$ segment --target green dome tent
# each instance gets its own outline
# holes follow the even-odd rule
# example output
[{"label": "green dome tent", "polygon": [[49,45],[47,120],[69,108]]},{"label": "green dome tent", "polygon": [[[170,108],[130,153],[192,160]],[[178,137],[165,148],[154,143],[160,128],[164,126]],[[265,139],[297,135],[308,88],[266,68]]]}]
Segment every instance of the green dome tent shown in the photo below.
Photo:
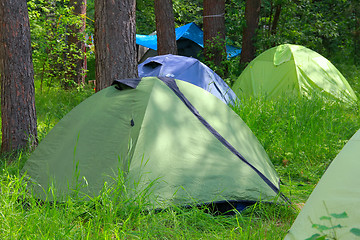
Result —
[{"label": "green dome tent", "polygon": [[127,184],[137,183],[138,190],[145,189],[151,184],[151,202],[155,208],[171,204],[185,205],[197,203],[205,203],[221,201],[252,202],[260,200],[271,201],[279,194],[279,179],[272,164],[263,148],[246,124],[224,103],[206,91],[189,83],[169,78],[146,77],[139,79],[127,79],[116,81],[114,85],[95,94],[80,104],[69,113],[50,131],[30,157],[23,168],[34,184],[32,189],[38,198],[60,201],[80,184],[82,186],[81,191],[90,196],[97,196],[102,189],[106,181],[108,185],[114,184],[119,169],[126,174]]},{"label": "green dome tent", "polygon": [[233,90],[237,96],[247,95],[248,96],[263,96],[272,97],[284,94],[297,96],[302,95],[310,97],[314,95],[340,101],[348,104],[352,104],[357,101],[356,95],[344,77],[335,67],[331,62],[319,54],[303,46],[287,44],[284,44],[270,49],[264,52],[257,57],[246,67],[233,86]]},{"label": "green dome tent", "polygon": [[360,131],[358,131],[349,141],[333,161],[322,177],[293,224],[288,234],[285,238],[286,240],[307,239],[313,236],[316,240],[315,236],[322,236],[327,235],[326,239],[358,239],[360,232],[360,178],[357,176],[360,168],[360,156],[359,152],[360,146]]}]

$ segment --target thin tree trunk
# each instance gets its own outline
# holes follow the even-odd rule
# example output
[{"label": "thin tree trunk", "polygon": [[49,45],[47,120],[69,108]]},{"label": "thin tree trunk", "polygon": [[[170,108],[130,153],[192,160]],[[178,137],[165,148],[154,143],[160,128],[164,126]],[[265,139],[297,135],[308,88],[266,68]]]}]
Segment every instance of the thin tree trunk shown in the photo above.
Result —
[{"label": "thin tree trunk", "polygon": [[80,51],[75,54],[70,50],[70,55],[71,59],[70,60],[74,65],[71,70],[69,76],[72,80],[78,84],[84,84],[85,82],[86,63],[85,52],[85,40],[78,36],[85,35],[86,19],[86,0],[70,0],[69,5],[74,7],[74,15],[81,17],[82,22],[80,26],[75,24],[70,26],[70,34],[68,39],[69,49],[71,49],[71,45],[76,45],[76,51]]},{"label": "thin tree trunk", "polygon": [[270,12],[269,16],[268,29],[268,37],[270,37],[272,28],[272,23],[273,7],[274,9],[273,4],[273,3],[274,2],[270,1]]},{"label": "thin tree trunk", "polygon": [[37,132],[34,85],[34,75],[31,50],[30,29],[28,13],[26,1],[20,0],[0,0],[0,62],[1,84],[1,108],[2,130],[2,139],[1,152],[8,152],[36,144]]},{"label": "thin tree trunk", "polygon": [[123,0],[119,1],[107,0],[97,0],[95,3],[95,46],[96,70],[96,92],[111,85],[114,80],[126,78],[133,78],[138,76],[136,52],[136,29],[135,12],[136,0]]},{"label": "thin tree trunk", "polygon": [[255,47],[254,43],[254,39],[256,35],[256,30],[258,27],[259,16],[260,12],[261,0],[247,0],[246,2],[245,9],[245,13],[246,27],[244,28],[243,35],[242,51],[241,54],[240,63],[241,65],[245,63],[249,62],[254,59],[256,50]]},{"label": "thin tree trunk", "polygon": [[225,31],[225,0],[203,0],[203,18],[204,40],[204,54],[205,60],[213,62],[216,66],[221,67],[222,61],[226,59]]},{"label": "thin tree trunk", "polygon": [[277,31],[277,27],[280,17],[280,15],[282,7],[279,3],[278,5],[276,5],[275,9],[275,13],[271,28],[271,34],[274,35],[275,35]]},{"label": "thin tree trunk", "polygon": [[173,9],[172,0],[154,0],[154,6],[156,22],[157,38],[157,51],[158,55],[173,54],[177,54],[177,46],[176,41],[175,26]]}]

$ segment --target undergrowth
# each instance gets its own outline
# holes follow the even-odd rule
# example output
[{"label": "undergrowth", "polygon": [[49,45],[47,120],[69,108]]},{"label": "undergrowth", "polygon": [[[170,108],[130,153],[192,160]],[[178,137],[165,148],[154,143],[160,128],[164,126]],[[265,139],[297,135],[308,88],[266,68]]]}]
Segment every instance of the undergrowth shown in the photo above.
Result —
[{"label": "undergrowth", "polygon": [[358,106],[349,107],[335,102],[327,102],[319,98],[314,98],[310,99],[303,97],[282,97],[278,99],[255,98],[243,99],[239,105],[232,108],[247,124],[264,147],[281,178],[283,183],[283,191],[296,202],[304,202],[321,176],[322,176],[328,166],[350,138],[360,127],[359,110]]},{"label": "undergrowth", "polygon": [[[151,211],[144,211],[146,202],[146,194],[140,195],[142,199],[134,199],[130,196],[122,195],[118,198],[116,193],[124,187],[122,181],[115,187],[107,188],[97,197],[85,202],[80,199],[70,197],[62,204],[38,201],[28,190],[26,180],[18,173],[30,153],[26,151],[1,158],[0,189],[0,239],[283,239],[299,211],[287,205],[274,205],[258,203],[239,214],[231,216],[207,214],[205,208],[182,208],[175,206],[157,212]],[[357,106],[351,108],[319,99],[293,98],[281,98],[277,100],[260,99],[242,99],[240,104],[233,109],[247,124],[264,147],[282,180],[281,191],[295,203],[304,203],[315,185],[331,162],[350,138],[360,128],[359,111]],[[66,91],[55,88],[36,93],[36,101],[40,141],[64,115],[92,93],[92,89]]]}]

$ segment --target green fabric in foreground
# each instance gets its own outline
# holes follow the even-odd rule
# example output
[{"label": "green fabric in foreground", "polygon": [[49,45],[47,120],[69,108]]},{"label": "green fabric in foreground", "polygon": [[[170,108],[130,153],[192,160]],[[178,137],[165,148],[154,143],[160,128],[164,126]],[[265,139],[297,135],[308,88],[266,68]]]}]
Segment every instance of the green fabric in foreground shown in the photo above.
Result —
[{"label": "green fabric in foreground", "polygon": [[[154,207],[162,207],[171,204],[183,205],[228,200],[242,201],[273,200],[276,194],[255,171],[242,161],[227,148],[206,128],[165,83],[155,77],[142,78],[137,88],[120,90],[112,86],[95,94],[76,107],[59,122],[44,139],[30,157],[23,169],[34,182],[34,192],[41,199],[62,200],[64,196],[70,195],[81,185],[81,192],[90,196],[97,196],[101,191],[106,181],[109,186],[115,183],[119,171],[126,173],[126,186],[132,190],[136,184],[136,191],[142,191],[152,184],[150,200]],[[203,89],[183,81],[176,81],[179,89],[205,119],[213,127],[274,185],[279,189],[279,179],[265,151],[246,124],[224,103]],[[56,191],[54,195],[46,194],[53,185]]]},{"label": "green fabric in foreground", "polygon": [[[307,201],[305,205],[293,224],[285,240],[305,239],[309,238],[315,234],[322,236],[327,235],[326,239],[358,239],[360,232],[360,178],[357,176],[360,168],[360,156],[359,152],[360,146],[360,131],[358,131],[349,141],[333,161],[319,182]],[[324,232],[319,231],[320,229]]]},{"label": "green fabric in foreground", "polygon": [[308,97],[317,96],[327,99],[339,101],[348,104],[352,104],[356,102],[357,98],[351,87],[341,73],[335,67],[331,62],[319,54],[303,46],[287,44],[285,44],[270,49],[262,53],[249,64],[235,82],[232,89],[237,96],[266,96],[271,98],[281,95],[299,96],[303,95]]}]

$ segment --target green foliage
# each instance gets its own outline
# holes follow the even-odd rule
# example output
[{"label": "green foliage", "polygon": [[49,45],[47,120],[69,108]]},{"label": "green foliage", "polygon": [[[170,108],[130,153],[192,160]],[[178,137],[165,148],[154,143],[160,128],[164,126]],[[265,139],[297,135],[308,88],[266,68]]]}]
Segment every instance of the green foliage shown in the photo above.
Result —
[{"label": "green foliage", "polygon": [[[329,213],[328,216],[324,216],[320,217],[321,222],[322,221],[326,221],[330,224],[327,225],[321,224],[312,223],[312,228],[316,229],[319,233],[314,234],[310,237],[305,240],[314,240],[329,239],[327,238],[334,239],[338,239],[336,232],[336,229],[347,228],[349,228],[347,226],[343,226],[340,224],[335,225],[333,222],[335,220],[339,220],[344,219],[349,217],[347,213],[345,212],[341,212],[343,213]],[[360,229],[358,228],[352,228],[348,231],[356,236],[360,236]]]},{"label": "green foliage", "polygon": [[[359,54],[357,49],[354,34],[359,31],[355,21],[358,17],[353,9],[358,9],[360,4],[356,1],[332,0],[319,1],[303,0],[296,1],[274,0],[263,0],[261,7],[259,25],[256,38],[257,55],[271,47],[282,44],[287,43],[303,45],[323,55],[329,59],[352,64],[356,59]],[[226,36],[228,44],[241,48],[243,30],[246,24],[244,19],[245,5],[245,1],[228,0],[226,3],[226,11],[225,15],[226,27]],[[176,27],[186,24],[190,22],[194,22],[202,28],[202,5],[201,1],[181,1],[175,0],[173,4]],[[152,2],[141,0],[137,0],[137,32],[143,34],[148,34],[155,31],[155,16]],[[231,60],[230,62],[222,68],[229,68],[230,75],[233,73],[237,75],[242,71],[243,67]],[[272,32],[272,25],[274,22],[276,6],[281,6],[280,16],[276,31]]]},{"label": "green foliage", "polygon": [[95,9],[94,0],[87,0],[86,3],[87,3],[86,14],[86,32],[89,36],[94,33],[94,29],[95,21],[94,23],[95,15]]},{"label": "green foliage", "polygon": [[[75,82],[70,77],[74,70],[72,58],[76,57],[83,58],[84,56],[81,50],[77,49],[76,45],[69,45],[67,39],[70,34],[76,34],[71,31],[69,26],[74,25],[80,26],[81,22],[81,16],[77,16],[73,14],[73,9],[69,5],[69,0],[56,0],[52,1],[48,0],[29,0],[28,4],[33,54],[33,59],[35,78],[41,80],[41,86],[44,82],[47,86],[60,85],[75,85]],[[78,36],[79,39],[84,39],[83,35]]]},{"label": "green foliage", "polygon": [[38,137],[40,141],[56,123],[66,115],[69,111],[80,103],[89,96],[94,93],[94,90],[88,85],[83,88],[73,89],[66,91],[60,87],[54,87],[56,86],[49,87],[41,91],[40,86],[39,80],[35,85],[36,90],[35,94],[36,104],[37,117],[38,121]]},{"label": "green foliage", "polygon": [[89,54],[87,58],[87,70],[88,70],[86,75],[86,79],[87,81],[90,80],[95,80],[96,77],[95,74],[96,65],[94,64],[96,63],[95,60],[95,54],[94,52],[90,54]]},{"label": "green foliage", "polygon": [[175,18],[176,26],[177,27],[193,22],[197,24],[197,25],[201,27],[203,22],[202,15],[203,8],[202,3],[202,1],[198,0],[173,0],[174,18]]},{"label": "green foliage", "polygon": [[[227,77],[228,73],[228,63],[226,60],[227,58],[226,53],[224,50],[224,40],[218,35],[212,39],[207,41],[205,44],[207,59],[202,60],[207,66],[217,73],[220,77],[225,78]],[[216,64],[215,62],[217,58],[221,59],[220,64]],[[220,57],[214,55],[216,54],[220,54]],[[205,48],[204,51],[205,53]]]},{"label": "green foliage", "polygon": [[136,33],[139,34],[144,34],[146,35],[151,33],[155,31],[156,30],[155,19],[154,7],[154,3],[153,1],[141,0],[136,0]]},{"label": "green foliage", "polygon": [[[295,1],[268,0],[262,1],[262,5],[257,42],[258,54],[273,46],[285,43],[289,43],[303,45],[316,51],[328,58],[336,56],[341,57],[342,61],[352,62],[354,53],[353,44],[353,34],[355,19],[351,11],[353,2],[352,1],[334,0],[317,1],[303,0]],[[276,34],[270,33],[270,29],[274,15],[274,8],[277,4],[281,5],[281,13]]]},{"label": "green foliage", "polygon": [[226,36],[228,44],[241,48],[242,41],[242,37],[243,29],[246,25],[245,18],[244,20],[245,8],[245,1],[229,0],[231,1],[226,1],[226,11],[225,18],[226,32]]}]

